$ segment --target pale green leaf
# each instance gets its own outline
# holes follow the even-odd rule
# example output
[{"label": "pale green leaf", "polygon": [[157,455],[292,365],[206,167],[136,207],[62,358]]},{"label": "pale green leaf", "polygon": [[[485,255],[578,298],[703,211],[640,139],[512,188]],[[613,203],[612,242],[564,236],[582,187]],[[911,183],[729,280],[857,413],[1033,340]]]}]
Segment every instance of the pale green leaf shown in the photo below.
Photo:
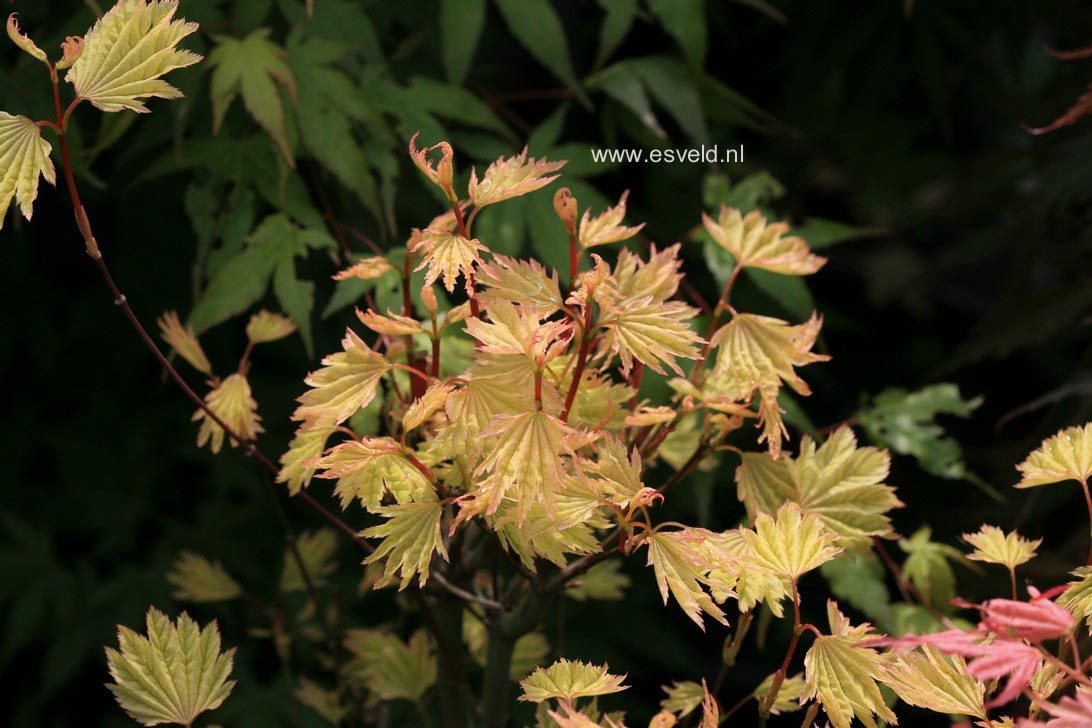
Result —
[{"label": "pale green leaf", "polygon": [[40,175],[51,184],[55,184],[55,169],[50,157],[51,145],[42,138],[39,128],[28,118],[0,112],[0,167],[3,171],[0,181],[0,227],[1,229],[12,199],[16,199],[22,213],[28,221],[33,216],[33,203],[37,196]]},{"label": "pale green leaf", "polygon": [[242,589],[219,562],[211,562],[205,556],[184,550],[175,561],[167,575],[167,580],[175,589],[173,596],[179,600],[195,602],[216,602],[234,599],[242,595]]},{"label": "pale green leaf", "polygon": [[153,606],[147,613],[147,637],[122,626],[118,628],[119,649],[105,648],[113,683],[108,686],[122,708],[135,720],[147,726],[169,723],[188,726],[203,712],[217,708],[231,692],[235,682],[228,680],[233,664],[234,648],[221,653],[220,635],[215,622],[202,629],[187,614],[182,613],[174,624]]},{"label": "pale green leaf", "polygon": [[831,545],[837,541],[837,535],[826,529],[821,519],[812,514],[804,512],[794,503],[788,502],[780,507],[773,518],[767,513],[760,513],[755,520],[754,530],[743,530],[742,534],[754,551],[756,561],[761,566],[776,574],[794,580],[834,558],[843,549]]},{"label": "pale green leaf", "polygon": [[424,630],[415,631],[407,644],[391,634],[375,630],[349,630],[344,644],[355,658],[346,668],[349,675],[359,681],[380,700],[404,699],[417,703],[437,680],[437,661],[431,650],[428,637]]},{"label": "pale green leaf", "polygon": [[1066,590],[1057,598],[1057,603],[1071,611],[1077,620],[1083,620],[1089,625],[1089,633],[1092,634],[1092,566],[1084,566],[1074,570],[1071,575],[1076,578],[1068,584]]},{"label": "pale green leaf", "polygon": [[700,706],[704,697],[704,691],[701,684],[691,681],[674,682],[669,686],[665,685],[661,687],[667,696],[660,703],[661,708],[675,714],[680,718],[687,716]]},{"label": "pale green leaf", "polygon": [[1035,558],[1037,547],[1042,544],[1042,539],[1033,540],[1025,539],[1016,531],[1007,533],[995,526],[984,525],[975,533],[963,534],[963,539],[975,549],[968,557],[970,560],[981,561],[1005,566],[1010,570]]},{"label": "pale green leaf", "polygon": [[944,611],[951,611],[950,599],[956,595],[954,572],[949,561],[954,560],[965,562],[965,558],[959,550],[945,544],[937,543],[931,540],[932,530],[928,527],[922,527],[908,539],[904,538],[899,540],[899,546],[908,555],[903,565],[903,574],[919,591],[926,600],[935,607]]},{"label": "pale green leaf", "polygon": [[924,645],[918,650],[907,651],[896,654],[888,666],[886,675],[881,678],[904,702],[936,712],[954,715],[967,715],[985,719],[984,694],[984,684],[966,673],[966,666],[962,657],[945,655],[932,646]]},{"label": "pale green leaf", "polygon": [[[803,696],[805,685],[805,681],[803,675],[795,675],[784,679],[770,709],[770,714],[779,715],[783,713],[794,712],[801,709],[801,700]],[[752,696],[760,706],[765,704],[770,692],[775,675],[771,674],[765,678],[753,692]]]},{"label": "pale green leaf", "polygon": [[377,508],[376,511],[387,519],[385,523],[364,530],[361,535],[367,538],[383,538],[376,549],[364,562],[370,564],[385,559],[384,575],[376,584],[376,588],[385,587],[400,578],[399,591],[405,589],[416,574],[419,586],[423,586],[428,578],[432,556],[435,551],[445,560],[449,557],[441,535],[440,522],[443,512],[443,506],[439,501],[412,502]]},{"label": "pale green leaf", "polygon": [[1069,480],[1087,482],[1092,475],[1092,422],[1083,426],[1071,427],[1045,439],[1037,450],[1030,454],[1026,460],[1017,466],[1022,475],[1022,480],[1014,487],[1025,488]]},{"label": "pale green leaf", "polygon": [[[336,569],[336,556],[339,543],[337,534],[330,529],[323,528],[312,532],[304,532],[299,534],[296,540],[296,549],[313,586],[322,586]],[[282,592],[304,591],[308,588],[299,564],[290,548],[286,548],[284,558],[284,566],[281,577],[280,588]]]},{"label": "pale green leaf", "polygon": [[835,728],[849,728],[855,718],[870,728],[876,728],[875,715],[891,724],[897,723],[896,715],[885,704],[877,681],[886,677],[886,662],[875,650],[860,645],[869,635],[868,625],[852,627],[833,602],[828,602],[828,614],[832,635],[817,637],[805,657],[805,673],[804,700],[816,699]]},{"label": "pale green leaf", "polygon": [[197,30],[197,24],[173,18],[178,9],[178,0],[120,0],[85,35],[83,53],[72,66],[65,79],[74,86],[78,97],[86,99],[102,111],[116,112],[128,109],[140,112],[149,111],[141,99],[156,97],[169,99],[182,97],[181,91],[159,78],[171,70],[192,65],[201,60],[200,55],[174,47],[184,38]]},{"label": "pale green leaf", "polygon": [[310,374],[304,381],[312,388],[297,399],[300,404],[292,419],[306,423],[307,428],[321,428],[339,425],[368,404],[375,398],[379,382],[389,365],[384,357],[370,348],[360,337],[348,328],[342,343],[343,351],[329,355],[322,360],[322,368]]},{"label": "pale green leaf", "polygon": [[569,703],[578,698],[605,695],[621,691],[627,688],[621,684],[626,677],[609,674],[607,665],[598,666],[586,663],[561,659],[546,668],[540,667],[520,683],[523,690],[520,700],[531,702],[542,702],[549,699],[555,699]]}]

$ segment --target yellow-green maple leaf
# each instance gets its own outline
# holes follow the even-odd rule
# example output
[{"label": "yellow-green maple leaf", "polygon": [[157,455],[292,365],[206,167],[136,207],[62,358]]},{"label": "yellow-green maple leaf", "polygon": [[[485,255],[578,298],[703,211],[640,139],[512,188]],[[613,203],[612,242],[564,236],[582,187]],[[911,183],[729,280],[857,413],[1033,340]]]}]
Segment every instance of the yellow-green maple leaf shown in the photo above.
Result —
[{"label": "yellow-green maple leaf", "polygon": [[675,358],[694,359],[698,357],[698,346],[704,342],[691,328],[687,322],[697,314],[697,310],[680,301],[657,301],[648,296],[642,298],[629,298],[606,303],[604,315],[598,325],[606,330],[600,348],[620,356],[622,373],[627,375],[636,359],[657,373],[666,374],[661,362],[679,374],[683,373]]},{"label": "yellow-green maple leaf", "polygon": [[1082,426],[1069,428],[1043,440],[1039,448],[1030,454],[1026,460],[1017,466],[1022,475],[1022,479],[1015,487],[1026,488],[1069,480],[1087,482],[1092,475],[1092,422]]},{"label": "yellow-green maple leaf", "polygon": [[1016,532],[1005,533],[1002,529],[991,525],[983,525],[976,533],[963,534],[963,539],[975,549],[967,558],[973,560],[1002,565],[1010,569],[1027,562],[1035,557],[1038,546],[1042,543],[1042,539],[1032,540],[1026,539]]},{"label": "yellow-green maple leaf", "polygon": [[813,254],[805,240],[796,236],[786,236],[790,226],[781,222],[770,224],[760,211],[756,209],[743,216],[739,210],[722,205],[717,220],[703,213],[703,223],[706,230],[719,245],[733,255],[738,266],[759,268],[782,274],[801,276],[815,273],[826,263],[826,259]]},{"label": "yellow-green maple leaf", "polygon": [[811,352],[823,320],[815,315],[805,324],[793,326],[779,319],[751,314],[739,314],[712,336],[712,345],[718,348],[716,365],[706,387],[737,401],[748,401],[756,391],[761,397],[759,409],[759,425],[764,428],[760,441],[767,441],[771,457],[779,458],[784,430],[777,398],[783,383],[802,395],[810,395],[811,389],[794,368],[831,358]]},{"label": "yellow-green maple leaf", "polygon": [[468,295],[473,291],[471,283],[475,269],[481,263],[481,253],[488,249],[476,239],[470,239],[450,230],[430,228],[424,231],[421,237],[411,248],[411,252],[423,251],[421,261],[415,270],[427,269],[425,280],[426,285],[431,285],[442,276],[445,289],[452,293],[459,276],[463,274]]},{"label": "yellow-green maple leaf", "polygon": [[601,562],[593,566],[579,578],[568,583],[564,593],[566,597],[582,602],[586,600],[603,601],[619,601],[623,599],[625,591],[631,584],[630,578],[620,571],[621,564],[620,560],[615,559]]},{"label": "yellow-green maple leaf", "polygon": [[66,81],[72,83],[79,98],[86,99],[102,111],[116,112],[128,109],[139,112],[149,111],[142,100],[151,97],[170,99],[181,97],[183,93],[160,78],[167,72],[197,63],[202,57],[190,51],[177,49],[176,44],[199,28],[197,24],[173,18],[179,8],[176,0],[120,0],[84,36],[83,51],[66,76]]},{"label": "yellow-green maple leaf", "polygon": [[584,662],[561,659],[547,667],[540,667],[520,683],[523,690],[520,700],[531,702],[542,702],[551,698],[570,704],[578,698],[612,694],[628,688],[622,684],[626,676],[610,675],[607,665],[598,666]]},{"label": "yellow-green maple leaf", "polygon": [[12,199],[16,199],[22,213],[28,221],[33,216],[33,203],[37,195],[40,175],[51,184],[55,184],[55,169],[50,157],[51,145],[42,138],[39,127],[27,117],[0,112],[0,167],[3,171],[0,177],[0,225],[1,229]]},{"label": "yellow-green maple leaf", "polygon": [[423,424],[444,407],[448,398],[455,389],[455,385],[441,382],[431,385],[420,398],[413,402],[403,416],[403,432],[408,432],[415,429]]},{"label": "yellow-green maple leaf", "polygon": [[832,545],[837,539],[837,535],[826,529],[821,519],[811,513],[803,513],[795,503],[789,502],[781,506],[773,517],[766,513],[760,513],[755,520],[754,530],[743,530],[742,534],[754,552],[755,561],[762,567],[775,574],[794,580],[834,558],[842,549]]},{"label": "yellow-green maple leaf", "polygon": [[235,682],[228,680],[233,666],[234,648],[221,652],[220,634],[214,621],[203,629],[183,611],[174,624],[164,614],[153,607],[149,609],[146,620],[147,637],[122,626],[118,628],[119,649],[106,648],[107,659],[113,683],[108,686],[120,705],[133,719],[146,726],[168,723],[190,726],[199,714],[219,707],[231,692]]},{"label": "yellow-green maple leaf", "polygon": [[300,404],[293,416],[294,420],[306,422],[308,428],[334,426],[339,425],[374,399],[379,381],[388,368],[388,363],[384,357],[370,348],[353,330],[348,330],[342,342],[343,351],[329,355],[322,360],[323,367],[306,378],[305,382],[313,388],[297,399]]},{"label": "yellow-green maple leaf", "polygon": [[724,532],[705,542],[715,567],[709,574],[714,599],[720,603],[731,596],[735,596],[740,612],[749,612],[760,602],[764,603],[776,617],[780,618],[785,614],[782,602],[791,595],[791,580],[787,577],[776,574],[760,564],[754,549],[743,533],[746,529],[741,528]]},{"label": "yellow-green maple leaf", "polygon": [[1092,634],[1092,566],[1083,566],[1070,573],[1076,579],[1069,583],[1066,589],[1057,599],[1057,603],[1069,610],[1077,620],[1083,620],[1089,625],[1089,633]]},{"label": "yellow-green maple leaf", "polygon": [[526,147],[520,154],[509,158],[501,158],[494,162],[487,168],[480,182],[473,168],[469,185],[469,199],[477,208],[527,194],[544,186],[556,179],[558,175],[546,176],[566,165],[565,161],[552,162],[545,159],[528,158]]},{"label": "yellow-green maple leaf", "polygon": [[820,447],[808,436],[803,437],[798,457],[775,459],[768,453],[744,453],[736,473],[737,493],[753,520],[759,513],[772,513],[786,501],[796,502],[804,511],[818,515],[828,529],[839,536],[839,545],[847,549],[869,548],[872,536],[889,536],[893,530],[886,512],[903,505],[895,495],[894,489],[883,482],[889,473],[890,457],[886,450],[873,447],[857,447],[857,441],[851,429],[843,426],[830,435]]},{"label": "yellow-green maple leaf", "polygon": [[234,599],[242,595],[242,589],[219,562],[212,562],[202,555],[184,550],[175,561],[167,575],[167,580],[174,588],[173,596],[179,600],[195,602],[219,602]]},{"label": "yellow-green maple leaf", "polygon": [[717,605],[705,588],[711,588],[712,583],[707,574],[716,567],[703,543],[717,536],[705,529],[689,528],[682,530],[654,532],[647,537],[648,551],[647,564],[653,566],[656,579],[664,605],[668,600],[668,593],[672,595],[689,618],[704,631],[703,612],[722,624],[728,624],[724,612]]},{"label": "yellow-green maple leaf", "polygon": [[[804,693],[805,681],[801,674],[783,679],[778,692],[770,709],[770,714],[779,715],[783,713],[794,712],[801,709],[801,699]],[[760,706],[765,704],[774,681],[776,674],[771,674],[765,678],[753,692],[752,696]]]},{"label": "yellow-green maple leaf", "polygon": [[667,696],[660,703],[661,708],[675,714],[680,718],[687,716],[700,706],[704,697],[704,691],[701,684],[691,681],[676,682],[669,686],[665,685],[661,687]]},{"label": "yellow-green maple leaf", "polygon": [[210,88],[212,101],[214,134],[219,132],[229,107],[237,95],[241,95],[246,109],[252,117],[271,137],[290,166],[294,166],[294,157],[286,137],[284,111],[277,86],[283,87],[294,102],[297,94],[295,78],[285,59],[286,55],[283,49],[268,39],[270,29],[260,28],[241,39],[225,36],[216,36],[217,45],[210,54],[209,63],[213,69]]},{"label": "yellow-green maple leaf", "polygon": [[418,585],[423,586],[427,580],[433,552],[437,552],[446,560],[448,556],[441,534],[440,523],[444,508],[438,500],[412,502],[377,508],[376,511],[387,519],[385,523],[364,530],[361,535],[367,538],[384,538],[376,549],[365,561],[366,565],[385,559],[384,575],[376,584],[376,588],[387,586],[400,577],[399,591],[406,588],[414,576],[418,576]]},{"label": "yellow-green maple leaf", "polygon": [[286,484],[291,495],[295,495],[308,485],[315,472],[315,468],[310,465],[311,461],[323,453],[327,440],[334,430],[334,425],[309,428],[304,423],[297,431],[287,450],[280,458],[281,468],[276,478],[277,482]]},{"label": "yellow-green maple leaf", "polygon": [[339,480],[334,493],[340,498],[342,507],[346,508],[353,499],[359,499],[365,508],[374,511],[378,508],[385,494],[391,492],[399,504],[418,499],[432,490],[425,476],[405,457],[402,446],[391,438],[381,437],[365,437],[358,441],[350,441],[334,447],[326,454],[313,460],[312,464],[320,471],[316,477]]},{"label": "yellow-green maple leaf", "polygon": [[487,289],[478,296],[484,300],[495,298],[531,307],[538,316],[547,317],[564,306],[556,270],[551,276],[542,264],[535,260],[520,260],[494,254],[488,267],[481,270],[479,280]]},{"label": "yellow-green maple leaf", "polygon": [[203,350],[192,326],[182,324],[176,311],[167,311],[157,321],[163,340],[179,355],[198,371],[209,377],[213,376],[212,366]]},{"label": "yellow-green maple leaf", "polygon": [[617,205],[606,209],[599,215],[593,218],[590,209],[586,210],[580,221],[577,237],[580,245],[586,249],[601,245],[623,241],[632,237],[644,227],[644,223],[634,226],[626,226],[622,225],[626,212],[627,189],[622,195]]},{"label": "yellow-green maple leaf", "polygon": [[974,716],[985,719],[984,696],[984,684],[966,673],[966,664],[961,656],[946,656],[934,647],[926,645],[917,650],[912,650],[894,654],[882,679],[905,703],[939,713]]},{"label": "yellow-green maple leaf", "polygon": [[424,630],[417,630],[407,643],[388,633],[377,630],[353,629],[346,636],[345,645],[355,658],[346,668],[347,674],[359,681],[380,700],[391,700],[402,699],[417,702],[437,680],[437,662],[430,646],[428,636]]},{"label": "yellow-green maple leaf", "polygon": [[805,657],[805,675],[804,700],[816,699],[835,728],[850,728],[854,717],[869,728],[877,728],[873,714],[891,724],[897,723],[896,716],[885,703],[877,681],[887,677],[886,662],[875,650],[859,644],[869,636],[870,627],[866,624],[853,627],[839,611],[835,603],[830,601],[827,608],[831,634],[816,638]]},{"label": "yellow-green maple leaf", "polygon": [[548,513],[552,512],[557,492],[564,487],[565,463],[563,457],[574,453],[567,441],[575,432],[559,419],[539,410],[512,415],[497,414],[480,433],[481,438],[496,437],[495,443],[476,471],[474,476],[484,478],[474,494],[476,512],[493,513],[505,496],[512,496],[517,503],[518,520],[522,521],[535,503],[541,503]]},{"label": "yellow-green maple leaf", "polygon": [[295,556],[297,552],[313,586],[321,586],[336,569],[336,557],[339,543],[337,534],[330,529],[324,528],[311,532],[306,531],[299,534],[296,539],[296,551],[286,548],[284,556],[284,566],[281,577],[280,587],[282,592],[303,591],[309,588]]},{"label": "yellow-green maple leaf", "polygon": [[[257,404],[251,393],[251,389],[246,377],[238,372],[226,378],[209,392],[205,399],[206,405],[229,427],[246,441],[254,441],[258,434],[265,431],[260,424],[261,419],[257,414]],[[227,436],[225,430],[211,418],[205,410],[199,409],[194,413],[193,420],[201,422],[197,438],[197,446],[202,447],[208,442],[213,453],[219,452],[226,437],[233,448],[240,444],[233,438]]]},{"label": "yellow-green maple leaf", "polygon": [[252,344],[269,343],[283,338],[295,332],[297,327],[294,321],[289,317],[271,312],[263,309],[251,317],[246,328],[246,332],[248,339]]}]

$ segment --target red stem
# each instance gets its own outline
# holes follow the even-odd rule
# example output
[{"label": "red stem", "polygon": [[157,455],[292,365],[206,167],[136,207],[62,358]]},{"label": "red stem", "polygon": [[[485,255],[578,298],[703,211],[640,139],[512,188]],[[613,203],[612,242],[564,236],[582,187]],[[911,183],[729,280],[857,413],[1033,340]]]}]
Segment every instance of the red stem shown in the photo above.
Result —
[{"label": "red stem", "polygon": [[592,341],[591,332],[591,304],[589,291],[589,299],[585,304],[582,337],[576,365],[573,372],[570,386],[560,418],[563,422],[567,422],[590,352]]}]

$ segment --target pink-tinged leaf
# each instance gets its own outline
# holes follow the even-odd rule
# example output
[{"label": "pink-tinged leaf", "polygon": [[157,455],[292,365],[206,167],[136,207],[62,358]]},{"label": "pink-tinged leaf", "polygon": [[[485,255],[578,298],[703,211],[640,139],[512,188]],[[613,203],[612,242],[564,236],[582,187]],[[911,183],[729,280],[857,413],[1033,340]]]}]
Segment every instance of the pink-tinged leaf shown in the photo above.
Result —
[{"label": "pink-tinged leaf", "polygon": [[1046,704],[1043,709],[1053,718],[1043,725],[1049,728],[1083,728],[1092,724],[1092,690],[1084,687],[1078,687],[1075,696],[1065,696],[1055,705]]},{"label": "pink-tinged leaf", "polygon": [[1024,602],[1007,599],[993,599],[985,602],[982,606],[983,619],[982,625],[991,631],[1000,635],[1026,639],[1032,642],[1038,642],[1059,638],[1067,634],[1074,628],[1076,623],[1072,614],[1065,608],[1048,599]]},{"label": "pink-tinged leaf", "polygon": [[987,653],[971,662],[967,666],[968,674],[985,681],[1009,676],[1004,688],[991,700],[985,704],[987,709],[1006,704],[1016,699],[1029,684],[1042,659],[1040,652],[1026,643],[1006,640],[999,640],[987,646]]}]

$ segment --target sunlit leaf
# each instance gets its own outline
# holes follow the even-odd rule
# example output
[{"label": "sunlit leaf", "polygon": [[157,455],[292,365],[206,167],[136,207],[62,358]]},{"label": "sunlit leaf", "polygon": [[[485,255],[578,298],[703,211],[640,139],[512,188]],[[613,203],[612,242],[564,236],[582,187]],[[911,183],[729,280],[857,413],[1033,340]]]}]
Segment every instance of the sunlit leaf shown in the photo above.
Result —
[{"label": "sunlit leaf", "polygon": [[627,689],[622,683],[626,676],[620,676],[609,674],[607,665],[598,666],[586,663],[561,659],[546,668],[540,667],[520,683],[523,690],[520,700],[532,702],[540,702],[550,699],[557,699],[570,704],[577,698],[610,694]]},{"label": "sunlit leaf", "polygon": [[50,157],[51,145],[42,138],[39,127],[28,118],[0,112],[0,164],[3,170],[0,180],[0,229],[5,218],[12,199],[16,199],[22,213],[29,221],[33,214],[33,203],[37,196],[40,175],[51,184],[55,184],[55,169]]},{"label": "sunlit leaf", "polygon": [[399,591],[404,590],[416,574],[419,586],[423,586],[428,578],[431,561],[434,551],[447,560],[447,551],[441,536],[440,522],[443,512],[442,504],[435,500],[419,502],[410,502],[376,509],[378,513],[387,519],[385,523],[364,530],[361,535],[367,538],[383,538],[377,548],[364,562],[370,564],[385,559],[384,575],[376,584],[377,588],[387,586],[400,578]]},{"label": "sunlit leaf", "polygon": [[728,624],[724,613],[705,589],[714,586],[707,574],[716,567],[703,545],[706,540],[716,536],[703,529],[689,528],[675,531],[660,530],[648,537],[648,557],[647,564],[653,566],[661,597],[666,605],[669,592],[689,618],[704,630],[702,611],[723,624]]},{"label": "sunlit leaf", "polygon": [[317,477],[338,480],[334,495],[339,496],[343,509],[354,499],[358,499],[365,508],[373,511],[379,507],[383,498],[388,492],[393,494],[397,502],[404,503],[415,499],[431,491],[431,487],[424,475],[405,457],[402,446],[390,438],[380,437],[366,437],[334,446],[328,453],[310,462],[318,470]]},{"label": "sunlit leaf", "polygon": [[102,111],[116,112],[128,109],[140,112],[149,111],[141,99],[156,97],[169,99],[182,97],[181,92],[160,78],[167,72],[197,63],[203,57],[186,50],[180,50],[175,47],[181,40],[198,29],[197,24],[173,18],[178,9],[178,0],[119,0],[84,36],[83,51],[64,79],[73,85],[78,96],[89,101]]},{"label": "sunlit leaf", "polygon": [[968,674],[963,659],[958,656],[948,657],[934,647],[926,645],[918,651],[899,652],[888,666],[887,673],[882,679],[906,703],[936,712],[957,715],[967,715],[985,718],[984,685]]},{"label": "sunlit leaf", "polygon": [[805,673],[804,700],[817,700],[835,728],[850,728],[854,718],[871,728],[877,727],[873,715],[891,724],[897,723],[896,716],[885,703],[877,682],[887,675],[884,659],[873,649],[861,645],[870,632],[868,624],[852,627],[833,602],[828,602],[828,617],[832,634],[816,638],[805,657]]},{"label": "sunlit leaf", "polygon": [[578,228],[578,241],[581,246],[586,249],[606,244],[623,241],[632,237],[644,227],[644,223],[634,226],[626,226],[622,225],[626,212],[626,202],[628,195],[628,190],[622,194],[617,205],[605,210],[593,219],[590,209],[585,211]]},{"label": "sunlit leaf", "polygon": [[1044,440],[1038,449],[1031,453],[1017,468],[1022,474],[1022,480],[1014,487],[1025,488],[1069,480],[1085,482],[1092,476],[1092,422],[1082,426],[1068,428]]},{"label": "sunlit leaf", "polygon": [[786,235],[790,227],[785,223],[769,223],[759,210],[753,210],[744,217],[738,209],[722,205],[717,220],[703,213],[703,223],[706,230],[715,241],[735,257],[737,266],[758,268],[787,275],[809,275],[818,271],[826,262],[825,258],[812,254],[806,242],[800,237]]},{"label": "sunlit leaf", "polygon": [[157,321],[163,340],[179,355],[198,371],[210,377],[213,375],[211,364],[199,342],[192,326],[183,326],[176,311],[167,311]]},{"label": "sunlit leaf", "polygon": [[[261,419],[257,414],[257,404],[252,395],[249,383],[244,375],[235,372],[213,388],[205,397],[205,402],[209,409],[238,435],[247,441],[253,442],[259,433],[264,431],[260,424]],[[202,447],[208,442],[213,453],[219,452],[225,439],[228,439],[232,447],[238,447],[239,443],[234,438],[227,436],[225,430],[211,418],[205,410],[199,408],[192,419],[201,422],[197,438],[197,446]]]},{"label": "sunlit leaf", "polygon": [[1006,533],[996,526],[984,525],[975,533],[963,534],[963,539],[975,549],[968,559],[1001,565],[1010,569],[1027,562],[1035,557],[1038,546],[1042,543],[1042,539],[1032,540],[1026,539],[1016,532]]},{"label": "sunlit leaf", "polygon": [[246,331],[248,339],[252,344],[267,343],[279,340],[295,332],[297,328],[296,324],[288,317],[270,312],[263,309],[252,316],[247,325]]},{"label": "sunlit leaf", "polygon": [[472,170],[469,188],[469,198],[476,207],[481,207],[508,199],[525,195],[547,185],[559,176],[551,174],[565,165],[565,161],[549,161],[543,158],[528,158],[526,147],[521,153],[512,157],[498,159],[488,167],[480,180],[477,176],[476,170]]},{"label": "sunlit leaf", "polygon": [[774,573],[796,581],[801,575],[818,567],[837,556],[841,549],[832,545],[837,539],[837,535],[827,530],[821,519],[812,514],[802,512],[796,504],[790,502],[781,506],[773,519],[768,513],[760,513],[755,520],[754,531],[744,530],[743,535],[754,550],[756,560],[760,565]]},{"label": "sunlit leaf", "polygon": [[342,423],[358,410],[366,406],[375,397],[379,381],[388,368],[388,363],[383,356],[373,350],[354,332],[348,329],[342,343],[343,351],[329,355],[322,360],[323,368],[311,373],[304,381],[313,388],[297,399],[300,404],[293,416],[294,420],[306,422],[308,428],[334,426]]}]

